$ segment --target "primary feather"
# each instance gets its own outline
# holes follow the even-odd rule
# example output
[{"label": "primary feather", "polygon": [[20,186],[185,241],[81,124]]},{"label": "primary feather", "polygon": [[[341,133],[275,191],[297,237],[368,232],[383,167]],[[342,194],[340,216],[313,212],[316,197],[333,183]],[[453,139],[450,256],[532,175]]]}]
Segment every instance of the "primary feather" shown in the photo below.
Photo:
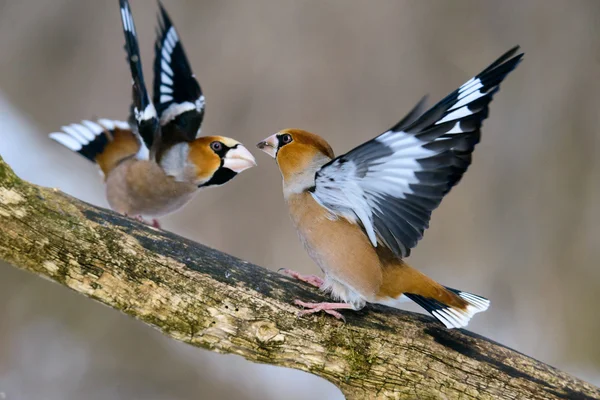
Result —
[{"label": "primary feather", "polygon": [[137,126],[137,131],[148,149],[152,148],[158,128],[158,122],[156,110],[147,93],[143,75],[141,59],[135,26],[130,6],[128,0],[120,0],[121,17],[125,42],[125,48],[132,77],[132,94],[133,100],[132,109],[133,119]]},{"label": "primary feather", "polygon": [[326,164],[316,174],[316,181],[312,194],[315,200],[335,214],[360,223],[374,246],[379,243],[390,249],[399,257],[406,257],[421,238],[429,223],[431,212],[438,207],[442,199],[461,178],[471,162],[471,154],[480,137],[480,129],[483,121],[488,115],[488,106],[502,81],[521,61],[523,54],[514,56],[519,47],[514,47],[484,70],[417,118],[423,106],[423,100],[400,122],[384,133]]},{"label": "primary feather", "polygon": [[194,75],[175,27],[161,3],[159,1],[159,22],[155,47],[154,72],[154,92],[153,96],[164,135],[174,135],[185,141],[191,141],[198,137],[204,115],[205,101],[201,88]]}]

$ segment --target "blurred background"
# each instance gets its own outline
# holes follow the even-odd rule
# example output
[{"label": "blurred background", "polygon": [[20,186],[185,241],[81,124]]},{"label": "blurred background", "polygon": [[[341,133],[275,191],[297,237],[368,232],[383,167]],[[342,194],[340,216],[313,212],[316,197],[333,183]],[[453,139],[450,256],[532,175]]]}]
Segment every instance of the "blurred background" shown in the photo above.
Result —
[{"label": "blurred background", "polygon": [[[600,381],[600,318],[597,309],[600,286],[600,115],[600,1],[523,1],[279,0],[164,0],[208,101],[203,133],[235,136],[250,147],[281,128],[300,127],[323,135],[340,154],[391,127],[427,92],[433,103],[473,76],[516,43],[526,52],[525,61],[507,78],[496,96],[470,171],[434,214],[430,228],[410,259],[412,264],[442,283],[489,297],[493,307],[473,320],[469,329],[599,385]],[[61,287],[6,265],[0,265],[0,399],[342,399],[341,393],[330,383],[305,373],[249,363],[239,357],[214,354],[177,343],[138,322]],[[0,0],[0,153],[22,178],[56,188],[106,208],[102,183],[93,164],[46,138],[64,124],[100,117],[125,120],[130,100],[130,77],[125,60],[117,1],[43,0]],[[162,220],[163,228],[272,269],[286,266],[309,274],[318,270],[304,252],[289,221],[281,193],[281,179],[273,160],[255,151],[259,165],[223,187],[205,191],[180,212]],[[131,0],[148,83],[151,79],[156,5],[153,1]]]}]

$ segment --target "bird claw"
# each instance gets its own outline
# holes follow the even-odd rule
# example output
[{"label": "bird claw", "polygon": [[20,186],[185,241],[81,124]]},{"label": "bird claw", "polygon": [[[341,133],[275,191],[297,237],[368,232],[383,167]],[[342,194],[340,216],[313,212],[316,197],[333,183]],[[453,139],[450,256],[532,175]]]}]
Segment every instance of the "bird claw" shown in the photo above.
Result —
[{"label": "bird claw", "polygon": [[340,309],[351,309],[353,308],[350,304],[346,303],[310,303],[301,301],[297,299],[293,303],[298,306],[306,308],[298,312],[298,317],[311,314],[322,311],[336,318],[337,319],[341,320],[345,323],[347,319],[339,312],[335,310]]},{"label": "bird claw", "polygon": [[302,275],[295,271],[286,268],[282,268],[278,270],[278,271],[291,277],[319,288],[324,284],[324,280],[316,275]]},{"label": "bird claw", "polygon": [[140,222],[153,227],[157,229],[161,229],[161,227],[159,222],[157,219],[153,219],[151,220],[153,221],[149,222],[144,219],[139,215],[135,216],[133,216],[134,219]]}]

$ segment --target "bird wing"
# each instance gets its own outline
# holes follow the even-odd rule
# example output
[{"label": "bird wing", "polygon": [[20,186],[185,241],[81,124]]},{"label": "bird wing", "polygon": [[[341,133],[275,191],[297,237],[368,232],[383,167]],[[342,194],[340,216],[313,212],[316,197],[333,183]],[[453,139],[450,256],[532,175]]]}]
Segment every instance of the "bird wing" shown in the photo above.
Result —
[{"label": "bird wing", "polygon": [[488,67],[417,118],[423,105],[421,101],[403,120],[387,131],[375,138],[332,160],[316,173],[315,187],[311,189],[314,199],[335,214],[361,224],[374,247],[379,243],[390,249],[399,257],[406,257],[421,238],[429,223],[431,212],[438,207],[442,199],[461,178],[471,162],[471,153],[480,139],[480,129],[483,121],[488,115],[488,106],[502,81],[521,61],[523,54],[513,55],[518,51],[518,46],[506,53]]},{"label": "bird wing", "polygon": [[162,4],[159,1],[159,12],[154,64],[154,102],[156,106],[160,122],[163,140],[168,144],[184,141],[191,141],[199,136],[205,108],[205,100],[200,86],[195,78],[176,30]]},{"label": "bird wing", "polygon": [[123,160],[135,155],[139,159],[148,159],[147,150],[137,134],[131,130],[129,123],[122,121],[100,119],[96,122],[85,120],[80,123],[71,124],[63,127],[61,132],[50,133],[50,138],[93,162],[97,163],[105,177]]},{"label": "bird wing", "polygon": [[120,0],[121,17],[125,39],[125,48],[132,77],[132,95],[133,101],[131,113],[130,122],[135,121],[136,129],[144,144],[147,149],[151,149],[158,133],[158,120],[156,111],[154,106],[150,101],[145,85],[136,31],[130,7],[128,0]]}]

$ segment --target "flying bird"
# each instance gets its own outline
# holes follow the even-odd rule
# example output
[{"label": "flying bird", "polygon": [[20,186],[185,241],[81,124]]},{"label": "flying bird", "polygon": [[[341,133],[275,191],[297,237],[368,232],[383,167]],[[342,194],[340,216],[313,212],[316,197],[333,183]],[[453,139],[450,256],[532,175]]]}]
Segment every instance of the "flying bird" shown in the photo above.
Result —
[{"label": "flying bird", "polygon": [[[97,164],[105,177],[107,202],[117,212],[141,219],[142,217],[157,218],[180,209],[201,189],[225,184],[241,172],[256,165],[253,156],[239,141],[223,136],[201,136],[201,129],[205,108],[205,97],[191,69],[178,34],[166,11],[159,1],[159,23],[155,48],[153,98],[151,102],[147,92],[142,71],[142,65],[134,22],[128,0],[119,0],[128,63],[131,71],[133,100],[128,121],[102,119],[63,126],[62,131],[49,134],[52,139]],[[155,218],[152,223],[158,227],[158,223]]]},{"label": "flying bird", "polygon": [[288,274],[330,293],[337,302],[325,303],[312,303],[296,300],[295,304],[303,307],[301,315],[322,311],[341,319],[342,315],[338,310],[359,310],[367,303],[376,303],[396,307],[405,300],[413,300],[448,328],[465,327],[474,314],[486,310],[491,302],[484,297],[443,286],[412,267],[405,261],[428,227],[431,214],[451,188],[458,183],[470,164],[475,145],[479,142],[482,123],[488,115],[488,107],[501,82],[521,61],[523,53],[516,55],[518,46],[506,53],[488,67],[425,112],[424,98],[399,122],[387,131],[336,158],[330,145],[318,135],[299,129],[285,129],[261,141],[257,147],[276,159],[283,178],[283,192],[292,221],[307,252],[324,274],[324,279],[314,275],[303,276],[294,271],[283,270]]}]

